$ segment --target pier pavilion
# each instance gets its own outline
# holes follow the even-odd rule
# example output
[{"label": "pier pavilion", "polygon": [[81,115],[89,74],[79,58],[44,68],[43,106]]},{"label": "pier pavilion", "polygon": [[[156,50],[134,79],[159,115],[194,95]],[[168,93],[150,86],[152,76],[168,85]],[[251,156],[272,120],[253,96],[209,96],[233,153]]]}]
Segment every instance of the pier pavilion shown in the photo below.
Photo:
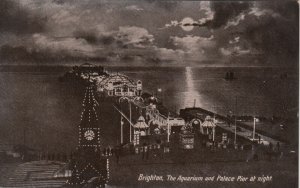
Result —
[{"label": "pier pavilion", "polygon": [[125,75],[117,73],[116,74],[112,74],[106,77],[101,80],[97,80],[98,91],[103,92],[107,92],[105,93],[109,96],[113,96],[122,97],[120,96],[131,97],[140,96],[142,92],[142,81],[139,80],[136,82],[130,79]]},{"label": "pier pavilion", "polygon": [[210,136],[211,137],[212,137],[213,142],[215,138],[215,131],[216,125],[214,119],[209,116],[207,116],[204,121],[204,122],[200,124],[200,131],[202,134],[206,134]]}]

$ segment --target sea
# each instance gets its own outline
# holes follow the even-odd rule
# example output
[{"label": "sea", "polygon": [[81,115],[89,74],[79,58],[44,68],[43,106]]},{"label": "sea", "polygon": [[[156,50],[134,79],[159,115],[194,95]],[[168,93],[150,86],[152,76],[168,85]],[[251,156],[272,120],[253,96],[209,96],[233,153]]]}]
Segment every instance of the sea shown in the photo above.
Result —
[{"label": "sea", "polygon": [[[261,116],[269,118],[274,116],[287,118],[298,114],[299,79],[298,69],[266,67],[106,67],[107,72],[118,72],[126,75],[134,80],[141,80],[143,84],[143,90],[152,94],[163,101],[163,104],[171,110],[179,113],[180,109],[191,107],[199,107],[225,115],[231,114]],[[21,144],[26,143],[30,148],[45,149],[59,152],[63,151],[67,152],[73,150],[78,141],[77,132],[82,106],[82,95],[74,90],[70,84],[65,82],[59,82],[59,77],[72,67],[49,67],[5,68],[1,67],[0,72],[0,141],[15,144]],[[233,72],[235,79],[231,80],[225,80],[226,72]]]}]

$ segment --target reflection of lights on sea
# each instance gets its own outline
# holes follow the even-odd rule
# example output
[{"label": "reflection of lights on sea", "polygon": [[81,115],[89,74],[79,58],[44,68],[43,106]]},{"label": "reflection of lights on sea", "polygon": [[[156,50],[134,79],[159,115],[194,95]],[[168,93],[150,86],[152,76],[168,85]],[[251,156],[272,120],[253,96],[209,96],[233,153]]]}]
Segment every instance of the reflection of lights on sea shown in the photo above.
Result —
[{"label": "reflection of lights on sea", "polygon": [[187,90],[184,94],[184,107],[193,107],[194,105],[194,98],[196,101],[196,106],[202,106],[201,103],[202,105],[201,97],[199,93],[196,89],[194,84],[192,68],[190,67],[186,67],[185,75],[186,81]]}]

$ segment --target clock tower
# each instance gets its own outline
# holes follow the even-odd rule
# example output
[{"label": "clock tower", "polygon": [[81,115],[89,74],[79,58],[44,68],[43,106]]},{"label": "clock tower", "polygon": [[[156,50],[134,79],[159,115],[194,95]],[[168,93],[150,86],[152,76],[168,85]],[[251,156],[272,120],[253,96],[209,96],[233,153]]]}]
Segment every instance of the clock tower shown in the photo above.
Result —
[{"label": "clock tower", "polygon": [[94,85],[90,83],[86,88],[82,105],[83,108],[80,119],[80,123],[78,127],[79,135],[78,145],[76,153],[73,159],[71,160],[70,165],[72,172],[72,177],[66,182],[69,184],[76,187],[76,186],[81,187],[88,183],[92,183],[96,187],[104,187],[108,180],[108,174],[109,176],[108,168],[109,163],[108,159],[101,155],[101,148],[100,127],[100,123],[98,113],[99,104],[95,97],[95,91],[96,89]]},{"label": "clock tower", "polygon": [[96,108],[97,109],[99,105],[94,95],[94,86],[90,86],[86,88],[85,93],[84,99],[82,104],[83,108],[83,110],[81,114],[81,118],[79,126],[79,140],[78,147],[80,148],[100,150],[100,126]]}]

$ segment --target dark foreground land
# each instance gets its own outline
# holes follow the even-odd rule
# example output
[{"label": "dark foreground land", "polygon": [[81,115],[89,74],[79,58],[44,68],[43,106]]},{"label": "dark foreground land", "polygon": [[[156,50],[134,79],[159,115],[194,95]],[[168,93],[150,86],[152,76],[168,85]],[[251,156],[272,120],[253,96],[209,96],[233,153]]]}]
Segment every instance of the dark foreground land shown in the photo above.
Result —
[{"label": "dark foreground land", "polygon": [[[124,154],[120,156],[119,161],[115,155],[110,157],[110,175],[108,187],[209,187],[231,187],[235,188],[246,187],[267,187],[274,188],[289,187],[294,188],[298,187],[298,175],[297,173],[298,165],[296,154],[286,153],[281,156],[275,155],[271,157],[269,156],[259,155],[259,159],[254,159],[252,155],[252,150],[245,151],[230,149],[219,149],[212,151],[208,148],[202,148],[191,151],[175,151],[171,149],[170,153],[164,153],[163,150],[152,150],[147,154]],[[31,185],[28,187],[44,187],[40,184],[44,182],[49,182],[46,187],[51,187],[50,183],[56,187],[64,187],[64,183],[68,178],[56,178],[52,176],[56,173],[67,166],[65,165],[59,165],[54,168],[53,164],[68,164],[55,161],[47,160],[27,162],[20,160],[11,160],[0,163],[1,176],[0,187],[25,187],[22,185]],[[30,167],[30,164],[42,164],[37,167]],[[250,182],[250,178],[256,176],[254,182]],[[27,172],[23,170],[26,166]],[[49,166],[54,169],[49,170]],[[173,179],[168,179],[171,175]],[[193,180],[195,177],[199,179]]]}]

